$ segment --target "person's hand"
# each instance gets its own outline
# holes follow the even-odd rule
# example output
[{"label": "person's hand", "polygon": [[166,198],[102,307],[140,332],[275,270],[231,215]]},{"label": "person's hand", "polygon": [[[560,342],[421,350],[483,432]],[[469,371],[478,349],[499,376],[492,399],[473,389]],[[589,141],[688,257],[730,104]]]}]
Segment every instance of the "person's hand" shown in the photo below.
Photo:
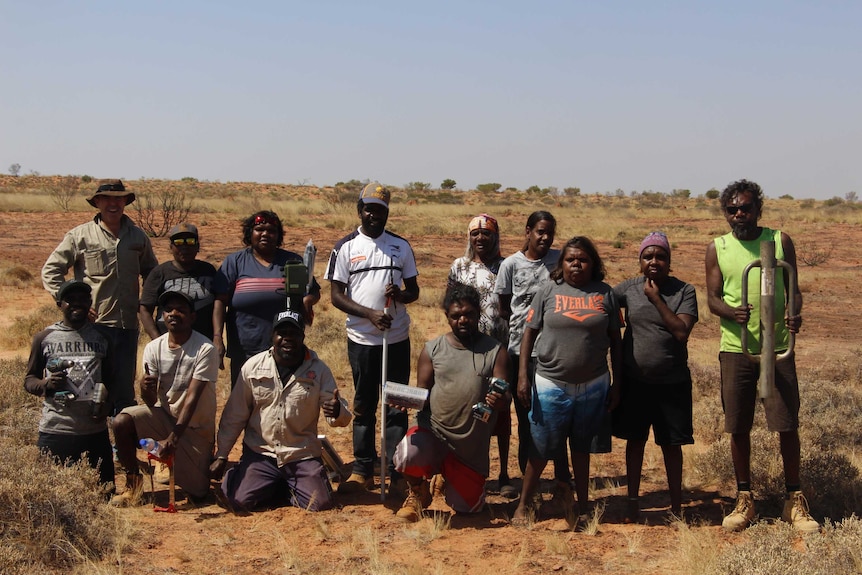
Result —
[{"label": "person's hand", "polygon": [[503,411],[509,407],[509,393],[501,394],[497,392],[489,392],[485,397],[484,402],[491,408],[497,411]]},{"label": "person's hand", "polygon": [[531,407],[532,393],[531,387],[528,378],[519,378],[517,389],[517,396],[522,406],[526,407],[528,409]]},{"label": "person's hand", "polygon": [[160,448],[156,456],[162,459],[168,459],[176,453],[176,446],[179,440],[179,438],[172,432],[167,438],[159,442]]},{"label": "person's hand", "polygon": [[607,410],[608,412],[612,412],[619,405],[621,396],[621,387],[622,387],[620,382],[615,382],[610,388],[606,402]]},{"label": "person's hand", "polygon": [[799,332],[803,321],[801,315],[792,315],[785,317],[785,324],[790,332],[795,334]]},{"label": "person's hand", "polygon": [[339,400],[339,393],[336,388],[331,399],[324,402],[322,408],[324,414],[327,418],[336,419],[340,414],[341,408],[341,404]]},{"label": "person's hand", "polygon": [[391,283],[386,285],[385,290],[385,295],[393,300],[397,302],[403,301],[403,295],[402,291],[399,286]]},{"label": "person's hand", "polygon": [[88,319],[91,323],[95,323],[97,319],[98,316],[96,311],[93,307],[88,310]]},{"label": "person's hand", "polygon": [[751,313],[752,305],[748,304],[747,306],[741,306],[733,308],[734,321],[741,325],[746,325],[749,321]]},{"label": "person's hand", "polygon": [[303,301],[304,311],[304,322],[307,327],[313,325],[314,316],[313,303],[310,301]]},{"label": "person's hand", "polygon": [[659,287],[657,283],[651,279],[647,278],[644,283],[644,294],[650,302],[654,303],[661,298],[660,291]]},{"label": "person's hand", "polygon": [[368,315],[368,319],[372,322],[375,327],[382,331],[388,330],[391,327],[392,317],[387,313],[382,310],[374,310]]},{"label": "person's hand", "polygon": [[158,390],[158,376],[150,373],[149,366],[145,363],[145,374],[140,383],[141,397],[147,405],[152,405],[156,402]]},{"label": "person's hand", "polygon": [[227,463],[226,459],[216,458],[211,464],[209,468],[209,473],[210,479],[217,481],[221,479],[224,474],[225,468]]},{"label": "person's hand", "polygon": [[44,381],[44,394],[47,398],[53,396],[55,392],[66,387],[67,382],[65,372],[61,371],[51,373]]},{"label": "person's hand", "polygon": [[214,335],[213,339],[213,343],[214,347],[218,354],[219,358],[219,370],[225,370],[224,358],[226,351],[225,346],[223,342],[223,336],[219,334],[220,335]]}]

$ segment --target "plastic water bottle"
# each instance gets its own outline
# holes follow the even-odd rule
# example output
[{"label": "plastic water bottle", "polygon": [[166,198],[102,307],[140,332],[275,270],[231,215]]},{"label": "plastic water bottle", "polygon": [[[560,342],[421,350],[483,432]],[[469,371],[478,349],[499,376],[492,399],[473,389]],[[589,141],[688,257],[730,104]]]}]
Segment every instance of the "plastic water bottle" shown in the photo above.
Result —
[{"label": "plastic water bottle", "polygon": [[151,438],[144,438],[139,440],[139,444],[140,448],[154,455],[158,455],[160,448],[159,442]]}]

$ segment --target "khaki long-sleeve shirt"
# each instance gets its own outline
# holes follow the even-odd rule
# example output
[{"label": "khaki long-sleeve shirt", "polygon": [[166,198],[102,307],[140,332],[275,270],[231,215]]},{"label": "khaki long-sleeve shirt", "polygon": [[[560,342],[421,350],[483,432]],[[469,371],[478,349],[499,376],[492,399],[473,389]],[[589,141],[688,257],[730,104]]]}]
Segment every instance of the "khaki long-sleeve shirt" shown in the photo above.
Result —
[{"label": "khaki long-sleeve shirt", "polygon": [[[270,349],[252,357],[246,362],[226,404],[219,423],[216,456],[226,458],[240,434],[244,430],[244,444],[257,453],[275,458],[279,468],[288,462],[320,457],[322,448],[318,436],[318,421],[323,403],[332,399],[337,388],[331,369],[312,351],[308,349],[304,360],[287,382],[282,383],[275,360]],[[329,425],[343,427],[351,421],[352,415],[344,399],[339,397],[341,406],[337,419],[326,418]]]},{"label": "khaki long-sleeve shirt", "polygon": [[69,269],[73,267],[74,279],[85,282],[92,287],[93,306],[96,312],[96,323],[116,328],[137,329],[138,325],[140,278],[145,278],[158,263],[149,238],[128,216],[123,216],[118,238],[100,224],[100,218],[97,214],[94,219],[70,230],[48,258],[41,272],[43,285],[48,292],[55,296]]}]

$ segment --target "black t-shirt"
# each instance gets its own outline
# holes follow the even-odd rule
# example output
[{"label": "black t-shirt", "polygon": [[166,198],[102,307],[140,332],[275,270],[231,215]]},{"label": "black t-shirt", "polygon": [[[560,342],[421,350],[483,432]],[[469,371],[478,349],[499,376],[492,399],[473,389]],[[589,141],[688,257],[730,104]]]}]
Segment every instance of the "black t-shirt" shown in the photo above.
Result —
[{"label": "black t-shirt", "polygon": [[[192,296],[195,300],[195,310],[197,314],[193,329],[201,333],[211,340],[213,336],[213,328],[212,319],[214,303],[213,287],[216,270],[212,264],[199,260],[195,260],[194,264],[189,272],[178,269],[173,261],[160,264],[148,275],[143,287],[140,304],[150,308],[156,308],[159,296],[167,290],[179,290]],[[156,325],[162,335],[166,329],[160,308],[156,317]]]}]

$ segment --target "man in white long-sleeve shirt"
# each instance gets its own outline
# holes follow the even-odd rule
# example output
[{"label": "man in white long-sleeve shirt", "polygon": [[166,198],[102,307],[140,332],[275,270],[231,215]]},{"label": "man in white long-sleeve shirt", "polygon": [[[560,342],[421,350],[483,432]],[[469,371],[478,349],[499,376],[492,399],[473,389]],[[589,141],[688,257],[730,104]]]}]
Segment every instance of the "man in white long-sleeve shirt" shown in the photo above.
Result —
[{"label": "man in white long-sleeve shirt", "polygon": [[304,345],[304,323],[300,313],[288,310],[276,315],[273,321],[272,348],[251,357],[244,365],[222,414],[217,435],[216,459],[211,466],[211,476],[217,479],[224,474],[227,458],[240,433],[244,431],[243,450],[239,464],[226,472],[220,488],[229,505],[236,510],[250,510],[262,505],[282,503],[278,496],[287,487],[289,504],[312,511],[330,509],[333,505],[332,492],[321,458],[322,445],[317,436],[319,415],[321,410],[331,426],[346,426],[353,417],[346,404],[339,396],[336,383],[330,370],[317,354]]}]

